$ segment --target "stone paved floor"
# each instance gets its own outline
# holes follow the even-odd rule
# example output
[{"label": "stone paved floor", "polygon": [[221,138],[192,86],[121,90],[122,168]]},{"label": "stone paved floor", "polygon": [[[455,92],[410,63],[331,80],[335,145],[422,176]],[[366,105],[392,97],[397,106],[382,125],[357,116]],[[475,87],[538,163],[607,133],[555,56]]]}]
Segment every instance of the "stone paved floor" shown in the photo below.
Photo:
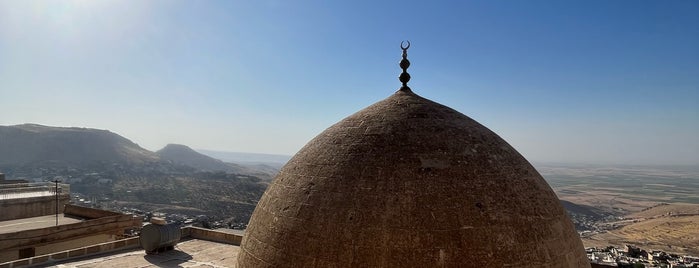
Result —
[{"label": "stone paved floor", "polygon": [[152,255],[147,255],[143,249],[134,250],[125,252],[119,252],[112,254],[95,256],[54,265],[48,267],[65,268],[92,268],[141,267],[193,267],[202,268],[207,267],[224,268],[236,267],[236,263],[239,247],[233,245],[195,239],[180,242],[174,250]]},{"label": "stone paved floor", "polygon": [[[47,215],[38,217],[26,218],[13,220],[3,221],[0,222],[0,234],[5,233],[10,233],[27,230],[44,228],[51,227],[56,225],[56,215]],[[67,217],[63,214],[58,214],[59,222],[58,220],[59,225],[63,225],[75,223],[83,221],[80,219],[74,218],[69,216]]]}]

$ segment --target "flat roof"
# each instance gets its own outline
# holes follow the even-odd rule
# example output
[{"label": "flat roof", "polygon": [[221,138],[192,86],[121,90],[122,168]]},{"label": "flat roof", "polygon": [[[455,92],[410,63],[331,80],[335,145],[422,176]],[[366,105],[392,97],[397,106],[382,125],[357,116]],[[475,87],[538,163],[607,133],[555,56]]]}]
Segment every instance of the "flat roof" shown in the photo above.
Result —
[{"label": "flat roof", "polygon": [[[49,227],[56,226],[56,214],[36,217],[34,217],[3,221],[0,221],[0,234],[11,233],[15,232],[35,229],[39,229]],[[58,220],[59,225],[64,225],[71,224],[83,221],[82,219],[77,218],[69,216],[67,217],[62,213],[58,215],[59,222]]]},{"label": "flat roof", "polygon": [[28,198],[35,197],[50,196],[54,196],[56,192],[48,191],[35,191],[33,192],[28,192],[8,193],[4,193],[0,194],[0,199],[11,199]]},{"label": "flat roof", "polygon": [[190,239],[182,241],[176,245],[174,250],[167,251],[151,255],[147,255],[143,249],[138,249],[122,251],[114,253],[107,253],[79,259],[56,263],[49,267],[65,268],[72,267],[78,268],[97,267],[236,267],[237,258],[240,247],[233,245],[197,239]]}]

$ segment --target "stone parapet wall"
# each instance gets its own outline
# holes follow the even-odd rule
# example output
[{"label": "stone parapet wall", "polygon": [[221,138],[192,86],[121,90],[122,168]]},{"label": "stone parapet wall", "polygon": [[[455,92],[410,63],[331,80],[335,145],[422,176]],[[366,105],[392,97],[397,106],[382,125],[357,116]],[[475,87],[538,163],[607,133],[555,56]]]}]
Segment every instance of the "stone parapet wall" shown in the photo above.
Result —
[{"label": "stone parapet wall", "polygon": [[[120,250],[124,250],[140,248],[139,237],[133,237],[125,239],[67,250],[49,254],[28,258],[8,262],[0,263],[0,268],[12,268],[34,266],[45,266],[55,262],[69,260],[69,259],[87,257],[94,255],[112,252]],[[204,240],[234,245],[239,246],[242,239],[241,235],[217,231],[195,227],[182,227],[181,232],[183,240],[188,238]]]},{"label": "stone parapet wall", "polygon": [[93,219],[106,217],[110,216],[123,215],[123,214],[116,212],[98,209],[86,207],[78,206],[70,204],[65,204],[65,208],[63,213],[67,215],[76,216],[82,218],[89,219]]},{"label": "stone parapet wall", "polygon": [[[4,199],[0,200],[0,220],[1,221],[42,216],[54,214],[56,213],[56,196],[40,196],[38,197],[21,198],[11,199]],[[70,201],[70,196],[66,193],[58,195],[58,201],[59,213],[61,213],[64,206]]]},{"label": "stone parapet wall", "polygon": [[120,215],[109,216],[76,223],[45,228],[27,230],[11,233],[0,234],[0,251],[12,250],[42,245],[103,233],[107,233],[116,235],[122,234],[124,229],[135,227],[140,227],[141,222],[139,218],[134,218],[130,215],[118,214]]},{"label": "stone parapet wall", "polygon": [[216,231],[203,228],[195,227],[185,227],[181,229],[183,238],[188,237],[204,240],[234,245],[239,246],[242,240],[242,236],[240,235],[229,233]]},{"label": "stone parapet wall", "polygon": [[83,257],[110,252],[120,250],[139,248],[139,238],[137,237],[130,238],[103,243],[84,247],[33,257],[2,263],[0,263],[0,268],[9,268],[24,267],[37,265],[45,265],[52,262],[65,260],[78,257]]}]

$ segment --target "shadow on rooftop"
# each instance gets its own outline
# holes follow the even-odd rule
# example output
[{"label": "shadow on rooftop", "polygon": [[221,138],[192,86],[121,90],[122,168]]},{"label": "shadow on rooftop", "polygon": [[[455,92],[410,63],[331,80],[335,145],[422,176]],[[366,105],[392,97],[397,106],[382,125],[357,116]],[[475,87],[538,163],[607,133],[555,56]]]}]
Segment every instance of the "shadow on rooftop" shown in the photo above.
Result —
[{"label": "shadow on rooftop", "polygon": [[183,267],[179,265],[193,259],[191,255],[185,252],[175,249],[176,250],[171,250],[163,252],[153,254],[145,255],[144,259],[150,263],[159,267]]}]

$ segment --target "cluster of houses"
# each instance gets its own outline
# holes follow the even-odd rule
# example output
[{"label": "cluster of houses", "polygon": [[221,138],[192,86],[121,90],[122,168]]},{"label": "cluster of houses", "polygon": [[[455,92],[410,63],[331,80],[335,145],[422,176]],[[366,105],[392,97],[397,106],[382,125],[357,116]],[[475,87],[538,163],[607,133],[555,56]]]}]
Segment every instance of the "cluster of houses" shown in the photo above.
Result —
[{"label": "cluster of houses", "polygon": [[677,254],[668,253],[661,251],[648,251],[628,244],[626,249],[617,248],[613,246],[609,246],[605,248],[586,248],[587,255],[592,264],[597,264],[594,267],[640,267],[686,268],[699,268],[699,257],[689,256],[681,256]]},{"label": "cluster of houses", "polygon": [[140,209],[127,207],[117,207],[113,206],[108,202],[97,202],[91,203],[91,201],[80,197],[77,202],[74,197],[73,202],[87,207],[95,207],[125,214],[128,214],[140,217],[144,223],[150,222],[151,217],[155,217],[163,219],[168,223],[173,223],[182,226],[190,226],[201,227],[209,229],[218,229],[222,228],[235,229],[245,229],[246,224],[228,222],[215,216],[209,215],[188,215],[173,213],[146,211]]}]

